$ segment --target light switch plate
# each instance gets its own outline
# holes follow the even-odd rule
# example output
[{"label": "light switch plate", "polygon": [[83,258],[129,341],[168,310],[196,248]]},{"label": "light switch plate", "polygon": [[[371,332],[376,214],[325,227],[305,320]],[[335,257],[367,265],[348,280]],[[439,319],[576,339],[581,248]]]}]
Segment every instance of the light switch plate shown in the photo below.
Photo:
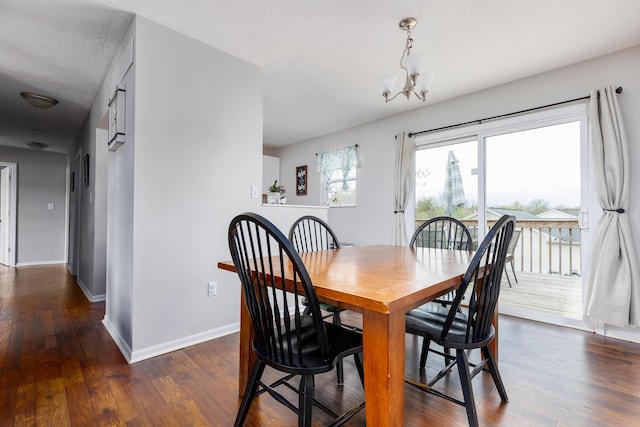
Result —
[{"label": "light switch plate", "polygon": [[254,185],[255,186],[251,186],[251,197],[252,199],[256,199],[259,198],[259,190],[258,186]]}]

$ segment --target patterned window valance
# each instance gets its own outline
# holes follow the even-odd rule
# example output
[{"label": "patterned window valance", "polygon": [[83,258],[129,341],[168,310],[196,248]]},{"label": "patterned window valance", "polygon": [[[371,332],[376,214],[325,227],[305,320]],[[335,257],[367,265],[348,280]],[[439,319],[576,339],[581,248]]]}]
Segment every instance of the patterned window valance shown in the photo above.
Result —
[{"label": "patterned window valance", "polygon": [[350,170],[359,166],[359,162],[357,145],[352,145],[350,146],[317,154],[317,172],[322,174],[325,177],[329,178],[338,170],[342,172],[343,180],[343,187],[346,191],[349,185],[345,182]]}]

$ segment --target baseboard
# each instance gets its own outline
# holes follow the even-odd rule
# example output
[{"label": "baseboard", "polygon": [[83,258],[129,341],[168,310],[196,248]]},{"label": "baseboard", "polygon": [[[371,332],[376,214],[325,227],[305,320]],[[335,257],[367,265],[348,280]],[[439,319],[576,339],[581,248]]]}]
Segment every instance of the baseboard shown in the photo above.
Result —
[{"label": "baseboard", "polygon": [[131,356],[132,352],[130,347],[117,330],[106,315],[105,315],[102,322],[105,327],[124,357],[128,363],[132,363],[131,361],[132,357]]},{"label": "baseboard", "polygon": [[76,282],[85,295],[89,302],[98,302],[105,301],[106,299],[106,294],[93,295],[89,290],[79,278],[78,279],[77,277]]},{"label": "baseboard", "polygon": [[222,327],[213,329],[207,331],[157,345],[133,351],[130,358],[126,360],[130,363],[134,363],[157,356],[194,345],[207,341],[225,336],[239,331],[240,327],[239,322],[234,324],[226,325]]},{"label": "baseboard", "polygon": [[589,322],[577,319],[571,319],[555,315],[510,307],[503,305],[498,307],[500,315],[505,315],[550,324],[557,326],[564,327],[590,332],[607,337],[636,343],[640,343],[640,330],[637,328],[624,328],[607,325],[601,322]]},{"label": "baseboard", "polygon": [[60,264],[66,264],[66,260],[54,260],[52,261],[40,261],[24,262],[20,262],[16,263],[16,267],[33,266],[47,265]]},{"label": "baseboard", "polygon": [[605,323],[601,330],[596,330],[596,333],[603,335],[607,337],[636,343],[640,343],[640,328],[633,328],[629,327],[625,328],[606,324]]}]

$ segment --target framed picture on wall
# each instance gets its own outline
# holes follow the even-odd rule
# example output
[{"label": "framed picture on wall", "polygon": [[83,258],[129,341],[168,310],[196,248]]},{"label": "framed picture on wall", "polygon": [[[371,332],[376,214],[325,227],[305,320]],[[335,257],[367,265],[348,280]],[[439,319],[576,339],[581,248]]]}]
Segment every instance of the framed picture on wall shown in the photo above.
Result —
[{"label": "framed picture on wall", "polygon": [[307,195],[307,165],[301,166],[296,166],[296,195],[299,196],[303,195]]},{"label": "framed picture on wall", "polygon": [[125,141],[125,99],[126,91],[122,88],[116,87],[116,89],[109,101],[108,106],[109,117],[108,118],[109,122],[108,131],[109,135],[108,148],[111,151],[116,151]]}]

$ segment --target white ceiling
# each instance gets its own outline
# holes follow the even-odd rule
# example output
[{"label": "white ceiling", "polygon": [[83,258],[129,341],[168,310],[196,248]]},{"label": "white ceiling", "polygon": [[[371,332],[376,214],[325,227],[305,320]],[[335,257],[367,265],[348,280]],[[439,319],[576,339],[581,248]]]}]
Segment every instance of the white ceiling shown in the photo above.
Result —
[{"label": "white ceiling", "polygon": [[[545,0],[527,1],[505,0],[269,0],[0,0],[0,145],[24,146],[26,139],[49,143],[49,150],[67,152],[79,130],[133,12],[262,67],[264,76],[264,143],[270,147],[289,144],[423,106],[418,100],[397,99],[386,105],[377,86],[378,75],[395,72],[401,81],[399,62],[406,34],[398,29],[398,20],[411,15],[419,20],[413,32],[414,52],[424,53],[435,79],[427,103],[434,103],[640,44],[640,0]],[[18,94],[25,89],[59,98],[61,104],[49,110],[39,111],[27,105]]]}]

